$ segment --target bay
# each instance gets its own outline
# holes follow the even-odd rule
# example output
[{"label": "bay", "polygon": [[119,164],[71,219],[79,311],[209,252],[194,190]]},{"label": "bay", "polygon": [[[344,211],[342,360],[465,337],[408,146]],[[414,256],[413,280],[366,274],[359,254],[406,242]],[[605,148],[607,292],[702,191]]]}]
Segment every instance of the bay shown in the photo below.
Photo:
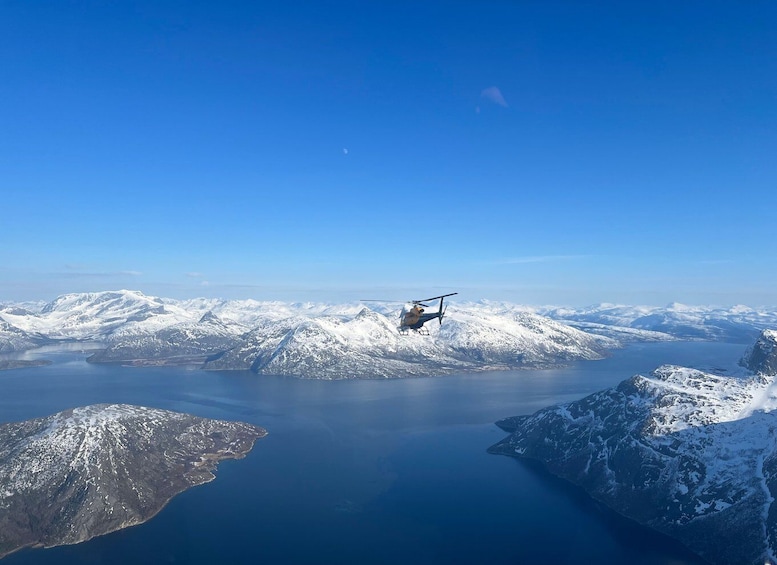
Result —
[{"label": "bay", "polygon": [[634,344],[601,361],[575,363],[559,369],[480,373],[434,378],[390,380],[322,381],[257,375],[247,372],[206,372],[183,368],[134,368],[87,364],[82,345],[26,352],[24,358],[46,357],[53,365],[0,372],[0,421],[6,422],[50,415],[64,409],[96,403],[128,403],[186,412],[205,417],[245,421],[265,427],[269,433],[244,460],[222,462],[215,481],[180,494],[150,522],[73,546],[23,550],[2,560],[6,564],[253,563],[536,563],[625,562],[648,565],[701,563],[674,541],[617,516],[576,489],[527,462],[485,453],[488,447],[506,436],[493,422],[504,417],[530,413],[554,403],[571,401],[668,362],[735,374],[745,345],[701,342]]}]

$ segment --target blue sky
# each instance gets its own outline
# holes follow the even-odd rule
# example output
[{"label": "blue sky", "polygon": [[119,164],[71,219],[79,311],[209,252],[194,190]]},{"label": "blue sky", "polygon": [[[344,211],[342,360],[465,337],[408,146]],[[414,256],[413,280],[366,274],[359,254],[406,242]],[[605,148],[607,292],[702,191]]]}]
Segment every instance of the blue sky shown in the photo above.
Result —
[{"label": "blue sky", "polygon": [[465,300],[494,299],[520,303],[581,305],[599,302],[777,305],[777,223],[777,5],[773,2],[164,2],[3,2],[0,11],[0,300],[52,299],[60,293],[125,288],[171,297],[209,296],[293,300],[402,299],[457,290]]}]

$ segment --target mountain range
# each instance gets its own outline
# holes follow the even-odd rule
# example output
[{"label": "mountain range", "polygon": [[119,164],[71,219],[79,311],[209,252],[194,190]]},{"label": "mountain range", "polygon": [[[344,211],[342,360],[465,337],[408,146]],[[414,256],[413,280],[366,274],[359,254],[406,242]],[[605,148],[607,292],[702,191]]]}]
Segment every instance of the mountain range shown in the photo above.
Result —
[{"label": "mountain range", "polygon": [[62,295],[50,303],[5,304],[0,309],[0,353],[20,351],[56,341],[86,340],[99,342],[105,347],[89,361],[131,364],[196,364],[211,370],[252,370],[256,372],[319,378],[385,377],[437,375],[460,371],[549,366],[577,359],[597,359],[626,342],[682,339],[751,340],[762,328],[777,327],[777,313],[740,306],[728,309],[691,307],[673,304],[664,308],[604,305],[582,309],[553,307],[535,308],[490,301],[452,303],[442,327],[431,321],[429,336],[398,334],[399,311],[395,304],[377,303],[368,308],[361,304],[290,303],[211,299],[176,300],[147,296],[137,291],[124,290]]},{"label": "mountain range", "polygon": [[690,306],[678,303],[673,303],[663,307],[604,304],[582,308],[545,307],[537,309],[538,313],[570,324],[585,330],[610,335],[613,328],[626,328],[663,334],[668,334],[677,339],[688,339],[722,341],[748,343],[755,339],[762,330],[777,327],[777,310],[764,308],[757,309],[741,305],[726,308],[720,307]]},{"label": "mountain range", "polygon": [[374,310],[359,304],[338,305],[201,299],[181,301],[149,297],[135,290],[64,295],[50,303],[37,306],[7,305],[0,310],[0,316],[8,325],[8,333],[0,336],[8,344],[13,330],[15,349],[35,346],[34,340],[20,341],[21,337],[40,336],[48,340],[88,340],[101,342],[105,348],[90,357],[89,361],[134,364],[197,363],[210,370],[241,370],[313,378],[378,378],[439,375],[459,371],[547,366],[577,359],[598,359],[620,343],[608,337],[590,334],[523,309],[497,310],[480,304],[458,307],[450,311],[443,326],[431,324],[430,336],[400,334],[397,327],[399,312],[392,306],[376,305]]}]

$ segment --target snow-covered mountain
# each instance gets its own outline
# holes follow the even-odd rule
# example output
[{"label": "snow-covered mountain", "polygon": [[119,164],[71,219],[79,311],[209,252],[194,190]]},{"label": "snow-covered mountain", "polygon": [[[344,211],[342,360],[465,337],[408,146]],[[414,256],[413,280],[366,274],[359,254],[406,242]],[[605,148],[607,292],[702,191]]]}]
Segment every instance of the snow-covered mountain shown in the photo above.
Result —
[{"label": "snow-covered mountain", "polygon": [[459,353],[478,362],[510,367],[521,366],[539,366],[580,359],[601,359],[603,350],[620,347],[619,342],[605,337],[589,334],[545,317],[516,309],[495,312],[476,307],[472,309],[461,309],[450,315],[436,334],[440,340]]},{"label": "snow-covered mountain", "polygon": [[159,298],[149,297],[137,291],[122,290],[90,293],[66,294],[43,306],[39,312],[34,312],[10,307],[0,311],[0,316],[13,325],[27,332],[41,334],[54,339],[103,340],[111,336],[116,330],[121,329],[126,333],[149,333],[168,326],[187,321],[195,321],[200,317],[174,304],[166,303]]},{"label": "snow-covered mountain", "polygon": [[[10,325],[31,335],[39,335],[54,339],[107,340],[135,335],[149,335],[161,329],[184,323],[195,323],[206,313],[211,312],[237,335],[271,322],[294,318],[312,318],[332,316],[355,317],[364,306],[359,304],[287,303],[272,301],[208,299],[177,300],[147,296],[138,291],[121,290],[62,295],[50,303],[3,303],[0,307],[0,317]],[[600,334],[622,341],[647,341],[673,339],[718,339],[752,341],[761,330],[777,326],[777,311],[739,306],[724,308],[689,306],[674,303],[665,307],[631,306],[604,304],[585,308],[535,307],[486,300],[477,302],[459,302],[452,305],[449,318],[457,312],[477,317],[514,319],[523,314],[531,313],[551,318],[589,333]],[[395,304],[370,304],[371,309],[390,318],[398,317],[399,311]]]},{"label": "snow-covered mountain", "polygon": [[31,334],[11,324],[0,317],[0,354],[31,349],[45,344],[49,341],[46,337],[39,334]]},{"label": "snow-covered mountain", "polygon": [[153,363],[163,363],[168,364],[184,362],[189,363],[195,361],[204,362],[207,356],[223,352],[235,346],[240,340],[239,334],[235,334],[235,326],[227,326],[212,313],[207,311],[197,322],[186,322],[163,328],[150,334],[146,333],[117,331],[110,337],[108,347],[90,356],[87,361],[98,363],[109,363],[114,362],[142,364]]},{"label": "snow-covered mountain", "polygon": [[22,331],[34,331],[50,339],[98,340],[106,344],[106,349],[93,355],[89,361],[140,364],[162,364],[203,361],[210,356],[206,369],[251,369],[257,372],[320,378],[378,378],[445,374],[457,371],[547,366],[575,359],[599,359],[609,349],[620,346],[617,341],[583,332],[518,307],[473,304],[451,307],[443,326],[428,324],[431,336],[398,333],[399,310],[395,304],[376,304],[373,311],[359,304],[284,303],[243,300],[198,299],[181,301],[146,296],[137,291],[114,291],[65,295],[35,309],[6,305],[0,312]]},{"label": "snow-covered mountain", "polygon": [[664,307],[631,306],[604,304],[579,309],[571,308],[548,307],[537,309],[538,313],[576,326],[595,333],[606,332],[608,328],[627,328],[657,333],[656,338],[662,334],[682,339],[722,340],[746,343],[751,341],[764,329],[777,327],[777,310],[755,309],[741,305],[728,308],[697,306],[687,306],[676,302]]},{"label": "snow-covered mountain", "polygon": [[159,512],[169,499],[188,488],[210,481],[219,460],[242,458],[267,431],[249,424],[206,419],[179,413],[128,405],[94,405],[62,412],[49,417],[0,425],[0,557],[24,547],[34,545],[47,547],[81,542],[96,536],[144,522]]},{"label": "snow-covered mountain", "polygon": [[590,335],[545,318],[527,313],[508,318],[460,312],[452,313],[441,327],[432,325],[429,337],[414,333],[400,334],[394,321],[377,312],[363,308],[356,316],[293,317],[274,322],[269,321],[245,335],[243,342],[220,357],[207,363],[205,368],[214,370],[233,369],[250,369],[258,373],[288,375],[310,378],[381,378],[441,375],[456,371],[534,367],[554,364],[575,359],[600,359],[607,348],[618,347],[618,343],[603,337]]},{"label": "snow-covered mountain", "polygon": [[274,322],[268,321],[245,336],[243,342],[217,359],[207,363],[205,368],[214,370],[233,369],[250,369],[259,373],[287,375],[310,378],[377,378],[438,375],[457,370],[473,370],[476,365],[439,340],[413,333],[401,335],[394,324],[381,314],[363,308],[356,316],[348,318],[337,316],[302,317],[298,316]]},{"label": "snow-covered mountain", "polygon": [[777,328],[777,313],[741,307],[722,309],[673,305],[663,308],[602,305],[585,309],[535,308],[500,302],[483,301],[451,304],[442,328],[431,321],[429,337],[398,335],[399,308],[394,304],[373,303],[366,312],[361,304],[286,303],[249,300],[196,299],[182,301],[147,296],[137,291],[126,290],[64,295],[47,304],[5,304],[0,311],[0,348],[10,351],[31,347],[43,340],[94,340],[106,343],[107,350],[91,358],[97,362],[165,363],[212,359],[207,369],[252,369],[258,372],[311,376],[315,367],[323,378],[410,376],[444,374],[452,371],[546,366],[576,359],[594,359],[623,342],[696,338],[741,340],[772,324]]},{"label": "snow-covered mountain", "polygon": [[584,488],[590,494],[623,515],[677,538],[713,564],[774,562],[777,552],[777,507],[773,506],[777,489],[777,377],[774,372],[746,377],[720,376],[677,366],[662,366],[647,376],[637,375],[614,387],[571,403],[546,408],[532,415],[509,418],[498,424],[512,434],[489,450],[493,453],[536,459],[544,463],[551,472]]}]

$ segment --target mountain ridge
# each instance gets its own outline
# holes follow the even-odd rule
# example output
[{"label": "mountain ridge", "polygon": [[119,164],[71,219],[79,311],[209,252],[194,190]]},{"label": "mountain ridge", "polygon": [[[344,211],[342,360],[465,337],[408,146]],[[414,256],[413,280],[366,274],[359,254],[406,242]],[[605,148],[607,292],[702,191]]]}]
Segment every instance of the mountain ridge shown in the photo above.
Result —
[{"label": "mountain ridge", "polygon": [[530,415],[508,418],[497,423],[511,434],[490,448],[489,452],[541,461],[548,471],[579,486],[617,512],[675,538],[712,563],[764,563],[777,555],[777,514],[774,505],[777,480],[777,375],[760,373],[748,376],[723,376],[679,366],[663,365],[647,375],[636,375],[612,387],[573,402],[549,407]]}]

